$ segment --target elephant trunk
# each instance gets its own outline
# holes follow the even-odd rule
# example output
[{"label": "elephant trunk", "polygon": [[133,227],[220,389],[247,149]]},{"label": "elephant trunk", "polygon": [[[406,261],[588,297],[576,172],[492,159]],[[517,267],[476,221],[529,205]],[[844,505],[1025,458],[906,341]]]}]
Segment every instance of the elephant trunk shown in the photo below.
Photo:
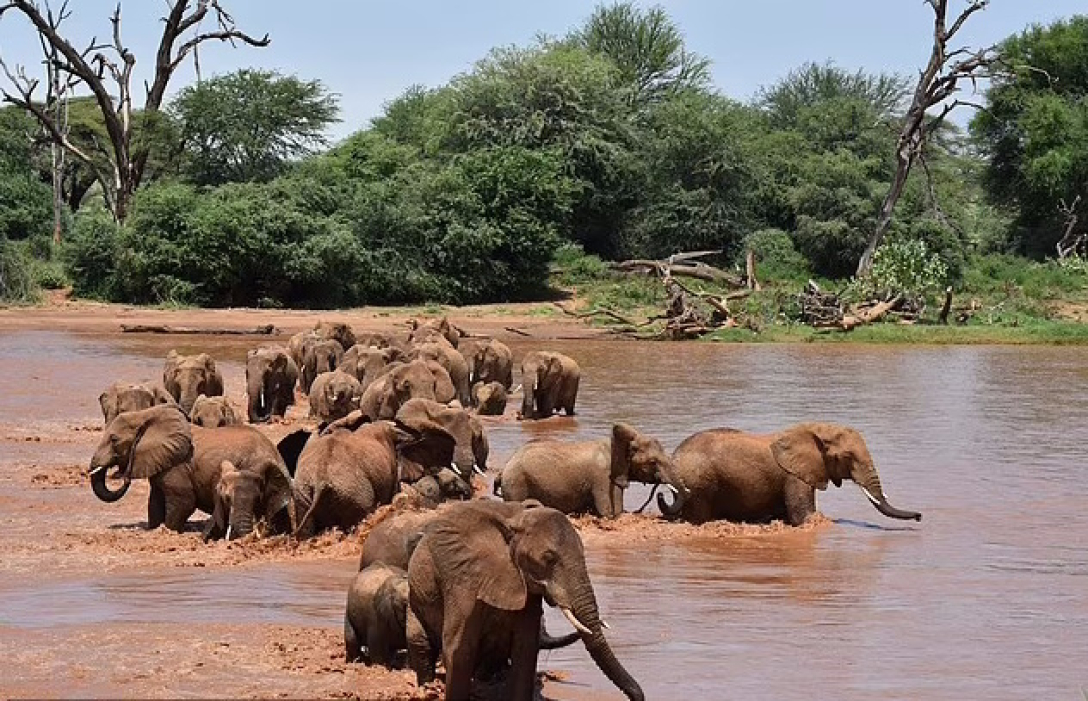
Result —
[{"label": "elephant trunk", "polygon": [[267,393],[264,384],[259,376],[251,378],[247,384],[248,404],[248,412],[250,422],[262,422],[268,420],[271,414]]},{"label": "elephant trunk", "polygon": [[[536,369],[531,369],[531,381],[523,381],[522,417],[525,419],[531,419],[535,417],[534,410],[535,395],[537,383],[536,375],[537,373]],[[528,376],[530,373],[522,373]]]},{"label": "elephant trunk", "polygon": [[90,469],[90,478],[92,489],[97,498],[108,503],[112,503],[121,499],[127,492],[131,484],[131,476],[127,470],[124,474],[124,481],[121,487],[116,490],[111,490],[108,486],[106,482],[109,465],[97,465],[92,461]]},{"label": "elephant trunk", "polygon": [[676,473],[674,464],[670,461],[667,466],[663,465],[658,469],[658,476],[661,483],[665,485],[667,491],[672,493],[673,497],[672,503],[668,504],[664,495],[659,493],[657,497],[658,507],[662,514],[668,518],[675,518],[679,516],[690,493],[688,488]]},{"label": "elephant trunk", "polygon": [[889,503],[883,491],[878,474],[873,466],[865,466],[854,480],[859,485],[866,496],[878,511],[887,517],[904,520],[913,520],[920,521],[922,516],[917,512],[900,510]]},{"label": "elephant trunk", "polygon": [[604,636],[603,628],[593,590],[587,581],[582,587],[569,611],[589,632],[582,632],[581,636],[584,644],[592,659],[605,676],[632,701],[643,701],[645,697],[641,687],[616,658]]}]

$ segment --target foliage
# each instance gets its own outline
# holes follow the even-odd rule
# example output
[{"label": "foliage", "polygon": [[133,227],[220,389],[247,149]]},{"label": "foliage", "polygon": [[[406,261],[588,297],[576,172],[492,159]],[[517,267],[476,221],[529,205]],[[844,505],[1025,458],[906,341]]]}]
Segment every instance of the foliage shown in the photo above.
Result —
[{"label": "foliage", "polygon": [[908,240],[887,241],[879,247],[874,255],[872,268],[867,276],[852,281],[845,296],[854,300],[888,299],[896,295],[901,295],[908,300],[920,300],[929,292],[946,283],[948,274],[947,267],[938,255],[931,253],[923,240]]},{"label": "foliage", "polygon": [[1046,26],[1036,25],[1000,44],[1003,61],[1014,69],[1006,75],[996,77],[987,93],[988,109],[980,112],[972,122],[972,132],[989,157],[984,182],[993,202],[1012,208],[1015,218],[1010,239],[1018,251],[1037,257],[1053,253],[1064,231],[1066,218],[1060,209],[1081,197],[1078,233],[1088,234],[1088,131],[1088,16],[1078,16]]},{"label": "foliage", "polygon": [[12,107],[0,108],[0,238],[19,240],[43,233],[49,233],[52,229],[52,197],[50,188],[41,181],[35,166],[31,137],[34,133],[33,121],[22,112]]},{"label": "foliage", "polygon": [[36,301],[38,296],[38,289],[33,278],[33,261],[26,252],[24,247],[15,242],[0,237],[0,302],[28,303]]},{"label": "foliage", "polygon": [[793,70],[776,84],[759,92],[757,102],[767,112],[775,128],[794,128],[811,115],[811,107],[828,103],[848,103],[856,101],[864,104],[883,120],[895,117],[901,110],[908,93],[908,80],[902,76],[887,73],[871,74],[861,70],[852,73],[831,63],[819,64],[809,62]]},{"label": "foliage", "polygon": [[188,181],[201,185],[217,185],[229,182],[266,181],[284,173],[291,161],[310,154],[325,144],[325,129],[337,119],[337,101],[317,80],[305,81],[293,76],[284,76],[272,71],[243,69],[236,72],[212,78],[183,89],[173,101],[170,110],[180,126],[180,148],[183,153],[182,174]]},{"label": "foliage", "polygon": [[806,260],[797,250],[789,234],[779,229],[770,228],[756,231],[745,237],[737,259],[737,265],[744,265],[747,250],[751,250],[755,255],[757,263],[757,278],[761,280],[780,280],[805,281],[811,276]]}]

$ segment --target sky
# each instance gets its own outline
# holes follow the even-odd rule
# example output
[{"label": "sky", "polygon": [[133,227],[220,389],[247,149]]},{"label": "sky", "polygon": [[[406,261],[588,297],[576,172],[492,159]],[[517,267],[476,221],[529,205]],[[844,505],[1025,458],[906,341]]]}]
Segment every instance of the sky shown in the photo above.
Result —
[{"label": "sky", "polygon": [[[527,45],[540,35],[561,36],[584,21],[597,3],[590,0],[292,0],[222,0],[241,28],[257,37],[267,33],[272,43],[263,49],[209,42],[200,50],[203,76],[255,66],[320,81],[339,98],[342,121],[330,130],[334,141],[362,128],[390,101],[412,85],[437,86],[468,70],[494,46]],[[928,61],[932,34],[932,10],[921,0],[660,0],[637,5],[663,5],[685,36],[688,49],[710,58],[717,90],[744,101],[806,61],[831,61],[842,68],[915,74]],[[959,35],[962,44],[976,47],[992,44],[1033,24],[1088,13],[1088,0],[992,0],[988,8],[972,16]],[[123,0],[122,38],[137,57],[136,85],[142,85],[151,70],[166,8],[165,0]],[[13,11],[0,18],[0,54],[9,66],[20,64],[40,71],[40,49],[33,29]],[[77,45],[110,35],[109,17],[117,0],[69,0],[73,14],[64,26]],[[196,79],[189,61],[171,81],[170,94]],[[950,14],[961,11],[967,0],[952,0]],[[956,120],[964,123],[970,116],[965,109]]]}]

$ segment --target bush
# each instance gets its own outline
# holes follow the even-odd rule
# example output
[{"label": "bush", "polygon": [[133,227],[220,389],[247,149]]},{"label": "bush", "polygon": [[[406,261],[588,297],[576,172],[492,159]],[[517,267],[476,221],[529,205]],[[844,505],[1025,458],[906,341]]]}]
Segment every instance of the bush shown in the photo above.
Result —
[{"label": "bush", "polygon": [[905,299],[920,300],[926,293],[946,284],[949,270],[939,256],[931,252],[924,241],[913,239],[886,242],[875,252],[870,273],[867,277],[853,280],[848,287],[847,296],[856,300],[871,299],[886,299],[898,294],[903,295]]},{"label": "bush", "polygon": [[38,298],[38,289],[34,282],[32,272],[33,261],[23,247],[4,238],[0,238],[0,301],[20,303],[35,302]]},{"label": "bush", "polygon": [[120,230],[107,211],[100,208],[83,208],[75,218],[74,223],[63,250],[63,258],[76,295],[97,299],[121,301],[120,286],[117,280],[117,261]]},{"label": "bush", "polygon": [[63,263],[59,260],[45,260],[33,259],[32,264],[32,275],[34,282],[38,287],[51,290],[62,289],[69,285],[70,281],[65,271]]},{"label": "bush", "polygon": [[796,249],[790,235],[782,230],[770,228],[754,232],[745,237],[740,253],[737,259],[737,264],[742,267],[746,265],[746,251],[753,250],[757,261],[757,278],[761,280],[771,280],[775,279],[797,281],[804,281],[811,276],[806,260]]}]

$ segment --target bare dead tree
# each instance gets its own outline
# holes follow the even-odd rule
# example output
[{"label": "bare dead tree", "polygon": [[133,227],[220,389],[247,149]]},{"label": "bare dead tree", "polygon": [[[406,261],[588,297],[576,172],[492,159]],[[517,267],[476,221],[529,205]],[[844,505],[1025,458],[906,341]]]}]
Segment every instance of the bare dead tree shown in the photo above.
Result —
[{"label": "bare dead tree", "polygon": [[[897,139],[896,154],[897,165],[895,175],[881,206],[877,225],[859,262],[857,272],[858,277],[868,274],[875,251],[883,241],[891,222],[895,207],[901,195],[913,165],[922,152],[929,132],[937,129],[951,111],[960,106],[977,106],[970,102],[952,98],[960,89],[960,83],[965,80],[974,83],[980,78],[988,77],[990,69],[998,62],[998,54],[995,46],[975,50],[964,47],[949,49],[949,43],[973,14],[988,7],[989,0],[971,0],[969,4],[949,26],[947,19],[949,0],[924,0],[934,12],[933,46],[928,64],[922,71]],[[927,118],[927,111],[940,104],[941,108],[934,118]]]},{"label": "bare dead tree", "polygon": [[[55,71],[66,76],[65,83],[86,88],[91,92],[101,112],[110,144],[103,149],[108,161],[108,170],[86,150],[73,143],[51,109],[34,96],[41,81],[29,76],[21,65],[11,69],[0,59],[0,65],[15,91],[0,90],[3,100],[26,110],[35,117],[51,141],[91,170],[102,187],[108,207],[118,222],[124,221],[132,197],[141,182],[149,154],[146,147],[138,148],[133,145],[133,102],[131,80],[137,57],[122,42],[120,1],[111,16],[112,42],[100,43],[94,38],[84,50],[79,50],[61,34],[60,24],[68,15],[66,1],[55,17],[45,2],[45,13],[34,0],[11,0],[0,4],[0,17],[13,10],[23,15],[39,34],[46,60]],[[145,85],[146,95],[143,109],[145,116],[160,112],[169,81],[178,68],[202,43],[213,40],[263,47],[269,45],[269,37],[255,38],[237,28],[233,19],[217,0],[167,0],[168,15],[163,18],[163,30],[156,56],[153,80]],[[217,30],[201,32],[198,24],[212,11],[217,21]]]},{"label": "bare dead tree", "polygon": [[1084,253],[1083,249],[1088,237],[1088,232],[1077,232],[1076,228],[1079,220],[1078,207],[1081,202],[1082,197],[1078,194],[1071,204],[1067,204],[1063,198],[1060,202],[1059,211],[1065,218],[1065,226],[1062,238],[1056,246],[1059,259],[1063,259],[1073,254]]}]

